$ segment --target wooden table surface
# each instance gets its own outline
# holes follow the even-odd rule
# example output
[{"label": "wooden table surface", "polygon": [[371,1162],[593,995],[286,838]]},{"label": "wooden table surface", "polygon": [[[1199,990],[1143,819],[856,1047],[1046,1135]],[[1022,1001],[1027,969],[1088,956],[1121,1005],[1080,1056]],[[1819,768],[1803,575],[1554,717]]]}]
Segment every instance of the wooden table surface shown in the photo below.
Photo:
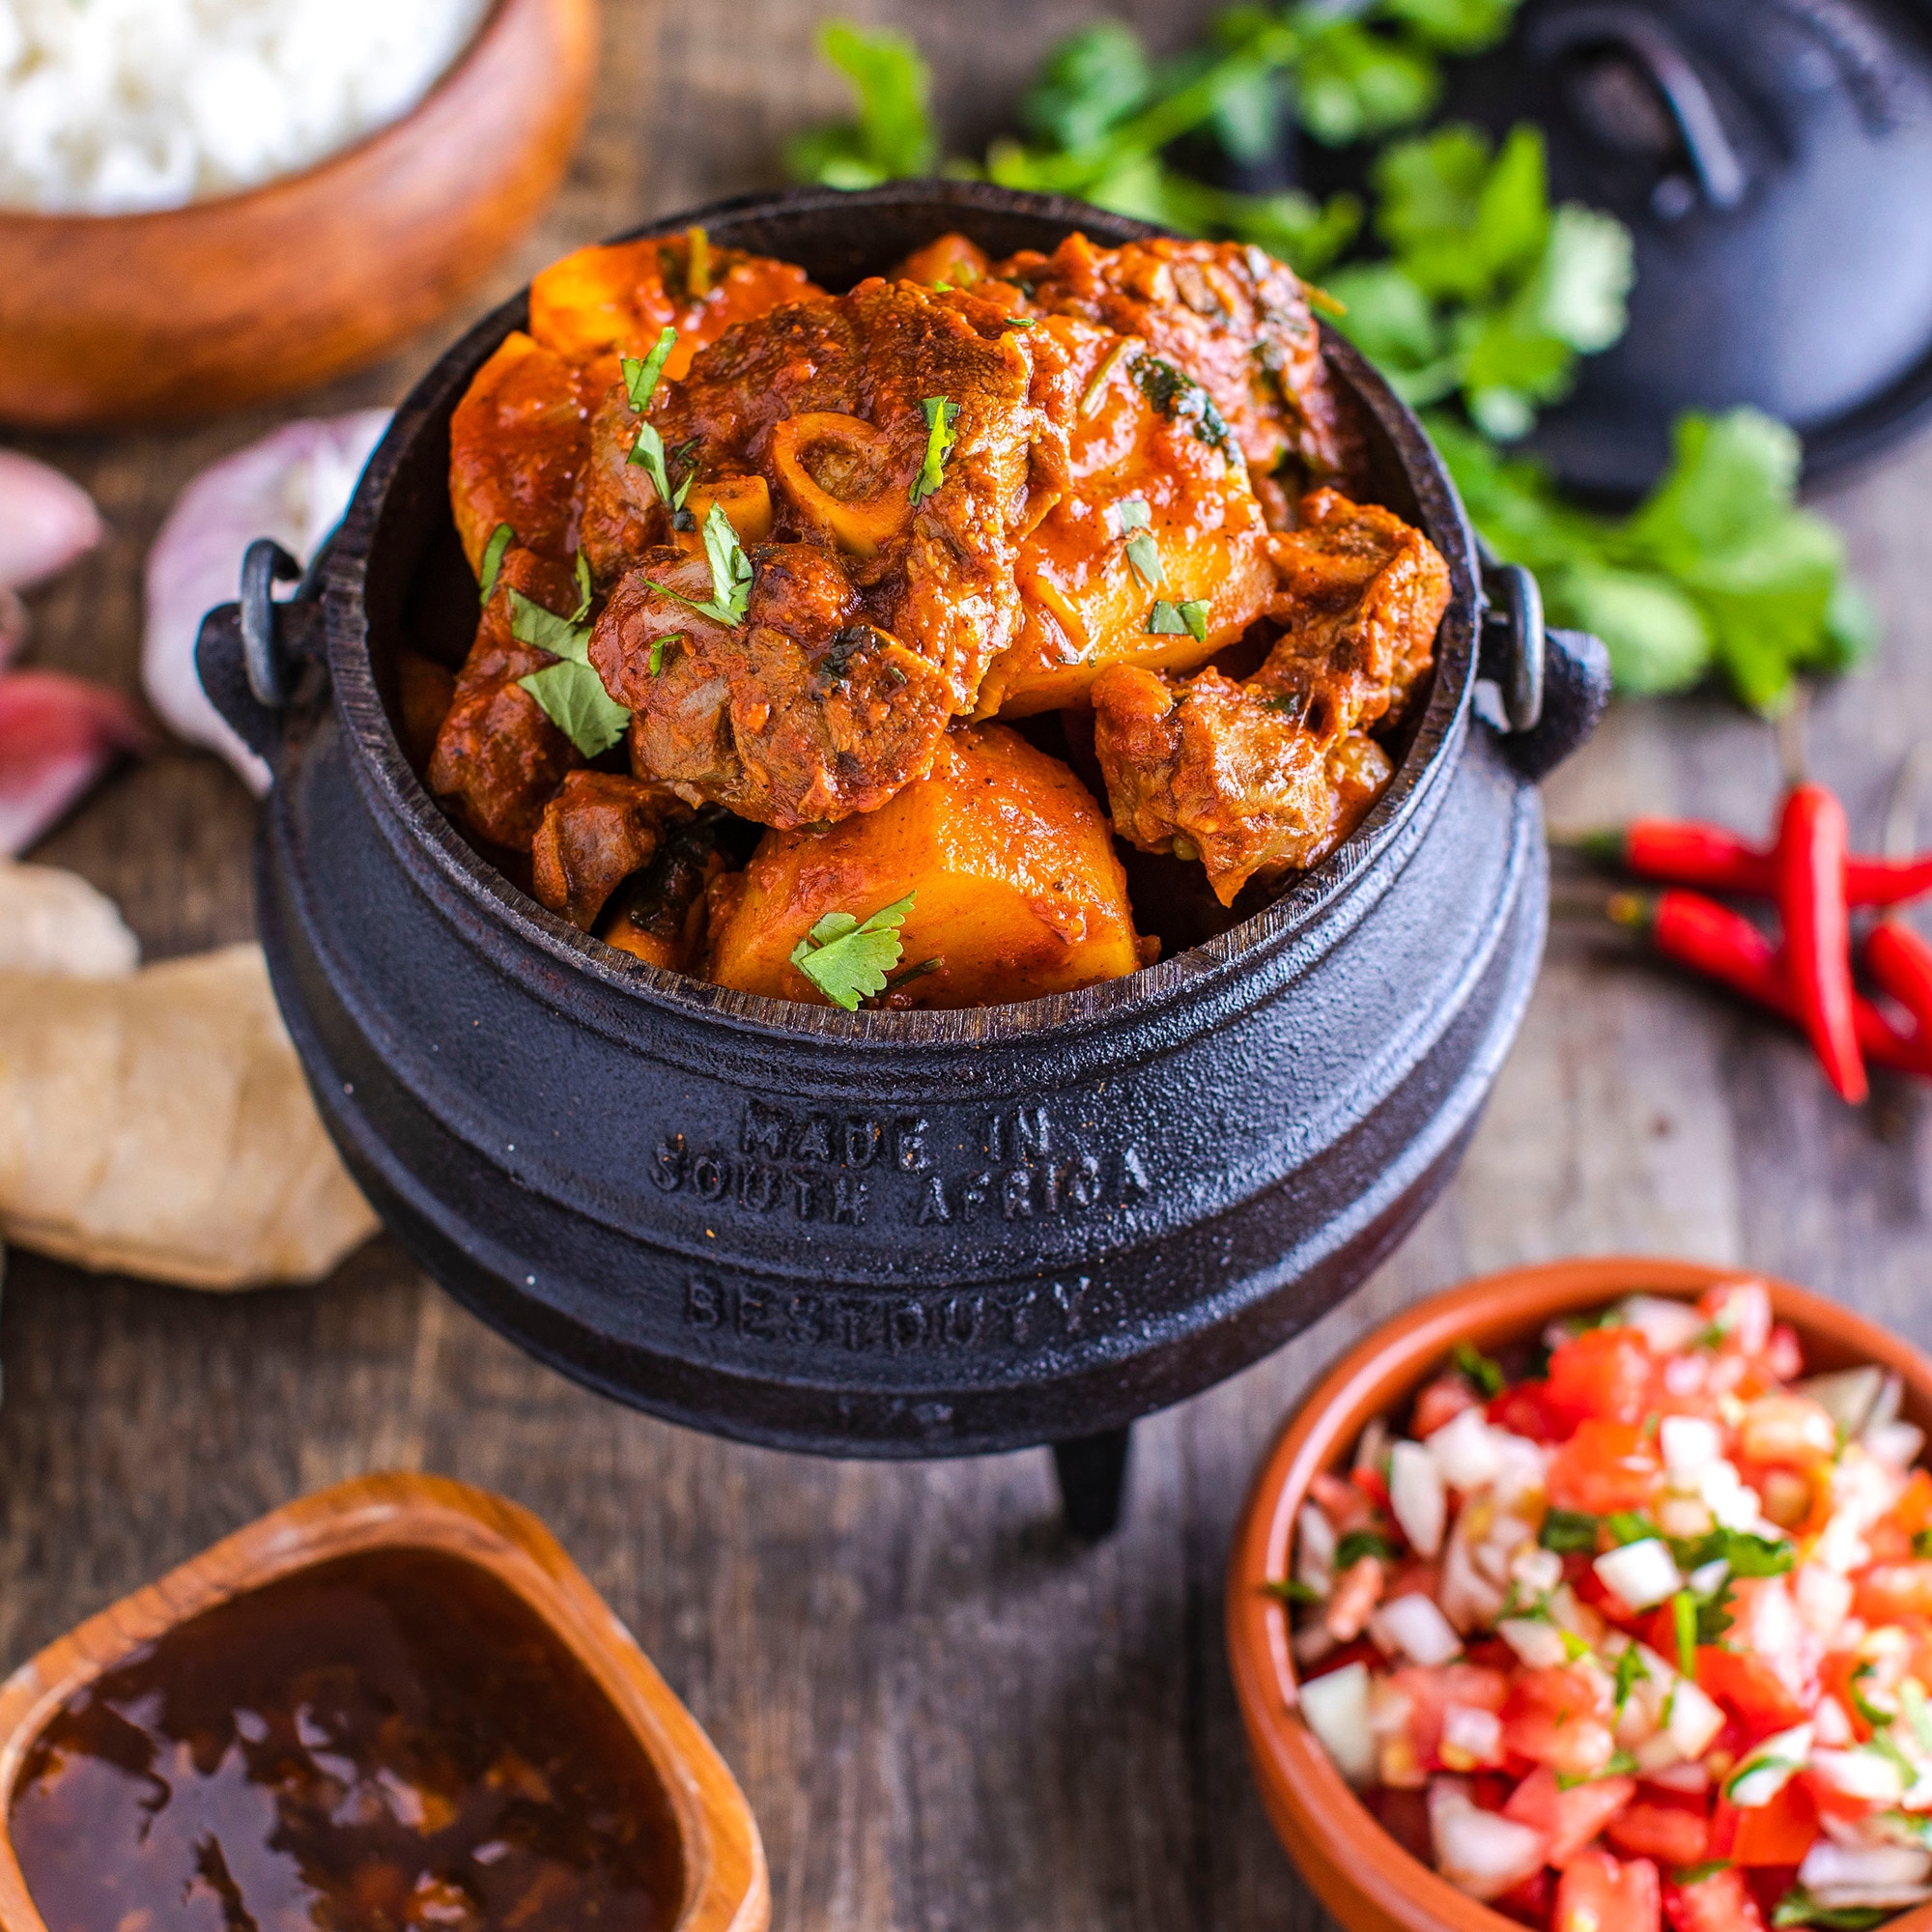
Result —
[{"label": "wooden table surface", "polygon": [[[541,1513],[710,1731],[744,1783],[766,1837],[779,1927],[1064,1932],[1278,1927],[1321,1918],[1273,1840],[1250,1785],[1221,1643],[1221,1569],[1249,1472],[1299,1389],[1357,1331],[1413,1296],[1476,1271],[1580,1251],[1654,1251],[1745,1264],[1811,1284],[1932,1344],[1932,1130],[1921,1099],[1889,1087],[1862,1113],[1837,1104],[1799,1045],[1702,990],[1559,929],[1525,1026],[1461,1175],[1396,1259],[1348,1305],[1233,1383],[1138,1427],[1126,1525],[1093,1550],[1062,1539],[1046,1452],[913,1467],[797,1459],[707,1439],[619,1409],[529,1362],[451,1303],[384,1238],[317,1290],[211,1298],[11,1257],[0,1334],[0,1668],[9,1668],[75,1620],[295,1493],[374,1467],[425,1466],[502,1491]],[[770,184],[784,132],[838,110],[841,91],[810,56],[811,0],[741,0],[731,8],[611,0],[595,119],[564,194],[476,308],[567,247],[722,194]],[[79,869],[117,898],[154,958],[247,936],[252,802],[218,761],[178,748],[120,776],[36,855]],[[1888,621],[1880,664],[1823,697],[1810,731],[1813,769],[1846,795],[1859,835],[1875,839],[1890,773],[1932,722],[1932,441],[1824,496]],[[277,419],[267,412],[177,431],[33,443],[93,489],[114,534],[104,554],[38,599],[38,662],[135,684],[145,548],[183,482]],[[1690,809],[1754,827],[1774,809],[1779,771],[1770,731],[1717,702],[1624,705],[1548,793],[1552,822],[1578,827],[1647,810]],[[981,139],[1041,48],[1092,12],[1078,0],[990,0],[944,10],[905,0],[852,11],[920,26],[959,144]],[[318,412],[399,399],[456,320],[390,363],[279,413]],[[1171,45],[1196,10],[1141,2],[1127,11]]]}]

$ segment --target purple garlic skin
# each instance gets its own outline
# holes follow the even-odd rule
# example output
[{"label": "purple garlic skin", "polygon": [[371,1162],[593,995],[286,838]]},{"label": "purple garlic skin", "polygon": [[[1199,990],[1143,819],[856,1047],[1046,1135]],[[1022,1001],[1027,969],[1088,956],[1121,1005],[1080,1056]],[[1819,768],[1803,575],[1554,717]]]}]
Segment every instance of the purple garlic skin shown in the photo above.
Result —
[{"label": "purple garlic skin", "polygon": [[0,450],[0,590],[27,588],[56,575],[101,541],[105,528],[89,494],[65,474],[15,451]]}]

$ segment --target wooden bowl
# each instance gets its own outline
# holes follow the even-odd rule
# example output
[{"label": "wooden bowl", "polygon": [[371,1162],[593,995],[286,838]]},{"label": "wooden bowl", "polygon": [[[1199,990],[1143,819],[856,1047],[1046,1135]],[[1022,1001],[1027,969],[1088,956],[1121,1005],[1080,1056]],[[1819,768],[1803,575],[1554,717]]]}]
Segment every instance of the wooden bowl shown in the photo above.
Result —
[{"label": "wooden bowl", "polygon": [[583,123],[595,48],[596,0],[499,0],[469,48],[410,114],[310,168],[236,194],[154,213],[113,215],[0,213],[0,419],[27,427],[61,428],[207,413],[299,390],[362,364],[446,311],[533,219],[559,182]]},{"label": "wooden bowl", "polygon": [[[1226,1638],[1257,1780],[1277,1835],[1324,1907],[1352,1932],[1521,1932],[1520,1924],[1463,1893],[1403,1848],[1366,1809],[1298,1716],[1287,1608],[1263,1586],[1289,1574],[1294,1518],[1315,1473],[1343,1465],[1370,1418],[1396,1412],[1463,1339],[1488,1352],[1532,1337],[1553,1317],[1596,1307],[1631,1292],[1691,1298],[1717,1283],[1744,1278],[1765,1281],[1777,1319],[1793,1324],[1804,1346],[1808,1373],[1870,1362],[1898,1373],[1905,1386],[1904,1415],[1923,1428],[1932,1424],[1932,1360],[1852,1311],[1799,1288],[1739,1269],[1654,1259],[1602,1258],[1553,1263],[1483,1278],[1427,1300],[1367,1336],[1331,1370],[1285,1429],[1261,1467],[1238,1526],[1228,1577]],[[1932,1932],[1932,1904],[1889,1920],[1885,1932]]]},{"label": "wooden bowl", "polygon": [[500,1497],[441,1478],[395,1471],[355,1479],[279,1508],[80,1625],[16,1670],[0,1689],[0,1924],[9,1932],[47,1932],[25,1886],[5,1824],[27,1751],[45,1724],[74,1692],[174,1626],[239,1595],[324,1561],[379,1548],[427,1549],[475,1564],[521,1598],[582,1664],[648,1755],[669,1803],[684,1857],[684,1900],[673,1932],[765,1932],[771,1912],[762,1842],[746,1801],[713,1745],[549,1531],[529,1513]]}]

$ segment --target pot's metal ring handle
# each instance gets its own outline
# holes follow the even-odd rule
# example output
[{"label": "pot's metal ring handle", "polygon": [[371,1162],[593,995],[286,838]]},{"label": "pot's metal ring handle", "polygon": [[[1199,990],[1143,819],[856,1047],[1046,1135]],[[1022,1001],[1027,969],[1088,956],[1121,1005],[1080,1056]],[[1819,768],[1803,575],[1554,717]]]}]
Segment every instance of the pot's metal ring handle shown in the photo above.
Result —
[{"label": "pot's metal ring handle", "polygon": [[1520,775],[1534,782],[1548,775],[1590,736],[1603,716],[1610,696],[1611,676],[1607,648],[1588,633],[1546,627],[1539,584],[1522,566],[1496,564],[1484,557],[1485,608],[1477,674],[1496,684],[1506,727],[1501,738],[1505,755]]},{"label": "pot's metal ring handle", "polygon": [[[322,554],[306,570],[278,543],[263,537],[250,545],[242,563],[240,602],[216,607],[204,618],[196,648],[197,671],[204,690],[223,719],[257,755],[270,759],[281,739],[281,716],[294,699],[300,666],[322,655],[323,626],[319,590]],[[300,582],[294,599],[276,601],[273,585]]]}]

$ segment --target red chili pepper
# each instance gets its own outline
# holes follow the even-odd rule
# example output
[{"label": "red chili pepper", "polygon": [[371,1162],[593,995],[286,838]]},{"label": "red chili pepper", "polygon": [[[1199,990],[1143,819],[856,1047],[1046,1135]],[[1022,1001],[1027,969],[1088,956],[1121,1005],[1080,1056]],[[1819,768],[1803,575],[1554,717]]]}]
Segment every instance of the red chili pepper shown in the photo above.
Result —
[{"label": "red chili pepper", "polygon": [[[1656,896],[1619,893],[1609,901],[1610,916],[1618,923],[1646,932],[1660,953],[1694,970],[1788,1021],[1798,1022],[1796,1004],[1773,942],[1759,927],[1731,908],[1688,891],[1671,890]],[[1874,1063],[1932,1079],[1932,1037],[1905,1034],[1868,1000],[1854,996],[1854,1019],[1861,1051]]]},{"label": "red chili pepper", "polygon": [[[1636,876],[1659,883],[1774,898],[1777,896],[1775,855],[1725,828],[1693,821],[1643,819],[1621,830],[1587,837],[1581,841],[1584,851],[1600,862],[1617,865]],[[1846,861],[1846,899],[1850,905],[1880,907],[1898,905],[1932,892],[1932,852],[1899,860],[1852,855]]]},{"label": "red chili pepper", "polygon": [[1845,869],[1850,831],[1841,803],[1826,787],[1808,782],[1794,785],[1787,796],[1780,820],[1776,850],[1777,899],[1784,931],[1782,957],[1799,1015],[1834,1090],[1854,1105],[1868,1096],[1868,1082],[1860,1050],[1855,1016]]},{"label": "red chili pepper", "polygon": [[1874,981],[1912,1015],[1919,1037],[1932,1041],[1932,947],[1918,932],[1896,922],[1887,921],[1875,924],[1865,938],[1862,956]]}]

